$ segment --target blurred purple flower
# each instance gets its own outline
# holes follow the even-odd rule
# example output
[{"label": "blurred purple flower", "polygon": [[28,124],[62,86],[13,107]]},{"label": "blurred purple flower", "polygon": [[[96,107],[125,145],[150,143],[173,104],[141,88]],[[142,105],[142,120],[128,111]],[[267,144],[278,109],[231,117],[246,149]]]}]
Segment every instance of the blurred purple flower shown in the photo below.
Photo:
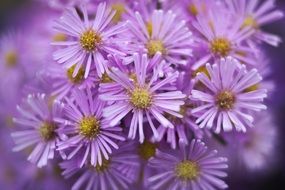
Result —
[{"label": "blurred purple flower", "polygon": [[20,116],[13,119],[14,122],[22,127],[25,130],[18,131],[11,134],[14,140],[16,145],[13,149],[13,151],[19,151],[31,146],[36,145],[31,153],[28,158],[29,162],[36,163],[38,167],[42,167],[46,165],[48,160],[54,158],[55,151],[57,143],[62,139],[66,138],[65,135],[60,134],[57,132],[58,128],[58,124],[56,121],[56,117],[60,117],[62,113],[63,108],[63,104],[57,101],[52,101],[44,94],[38,94],[34,95],[29,95],[27,99],[23,103],[21,106],[17,106]]},{"label": "blurred purple flower", "polygon": [[192,93],[191,99],[203,102],[204,104],[193,109],[192,113],[200,112],[201,116],[196,121],[201,128],[210,128],[214,129],[217,134],[223,129],[225,131],[230,131],[234,128],[238,131],[246,132],[246,127],[251,126],[254,119],[248,111],[260,111],[267,108],[262,102],[267,96],[267,90],[263,89],[251,89],[249,88],[259,83],[262,79],[255,68],[246,72],[246,67],[242,65],[236,60],[228,56],[226,59],[222,59],[217,63],[212,66],[209,64],[206,65],[208,76],[203,72],[197,74],[196,80],[201,82],[207,88],[201,91],[197,89],[192,90],[191,95]]}]

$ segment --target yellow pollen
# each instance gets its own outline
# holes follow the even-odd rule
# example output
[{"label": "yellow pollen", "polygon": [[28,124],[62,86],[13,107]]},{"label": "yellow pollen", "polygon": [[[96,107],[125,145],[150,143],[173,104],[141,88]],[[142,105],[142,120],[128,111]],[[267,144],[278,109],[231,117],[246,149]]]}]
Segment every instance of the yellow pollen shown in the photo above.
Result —
[{"label": "yellow pollen", "polygon": [[155,144],[148,141],[144,141],[144,143],[140,144],[138,148],[138,152],[142,159],[143,158],[145,160],[147,160],[154,156],[156,151],[156,146]]},{"label": "yellow pollen", "polygon": [[228,39],[224,38],[217,38],[213,40],[210,44],[210,48],[213,54],[214,53],[216,55],[220,56],[225,57],[230,53],[231,49],[231,44]]},{"label": "yellow pollen", "polygon": [[42,138],[46,141],[48,141],[54,139],[56,136],[55,129],[56,131],[56,125],[54,123],[50,122],[44,122],[42,126],[39,128],[39,132]]},{"label": "yellow pollen", "polygon": [[80,41],[82,48],[89,52],[91,52],[95,50],[99,43],[101,43],[101,38],[96,32],[91,29],[89,30],[88,30],[81,35],[80,40]]},{"label": "yellow pollen", "polygon": [[150,21],[146,23],[146,28],[150,37],[152,34],[153,26],[151,21]]},{"label": "yellow pollen", "polygon": [[195,4],[190,4],[188,7],[189,12],[193,15],[195,16],[199,14],[197,13],[199,13],[197,8]]},{"label": "yellow pollen", "polygon": [[187,160],[181,162],[176,165],[175,172],[177,177],[184,181],[188,181],[193,180],[199,175],[199,166],[194,162]]},{"label": "yellow pollen", "polygon": [[146,45],[146,47],[148,51],[148,55],[152,57],[158,52],[162,52],[160,53],[165,54],[166,51],[164,46],[162,42],[159,40],[150,40]]},{"label": "yellow pollen", "polygon": [[53,41],[56,42],[66,41],[67,40],[67,36],[66,35],[61,33],[58,33],[53,36]]},{"label": "yellow pollen", "polygon": [[93,116],[89,116],[87,117],[83,117],[81,121],[80,120],[79,129],[81,134],[87,138],[91,139],[96,137],[100,132],[100,124],[98,120]]},{"label": "yellow pollen", "polygon": [[247,16],[244,20],[244,21],[241,28],[250,27],[255,28],[253,29],[258,29],[259,27],[257,21],[251,16]]},{"label": "yellow pollen", "polygon": [[113,3],[111,7],[112,9],[112,10],[116,11],[116,12],[113,18],[112,19],[113,22],[116,23],[120,21],[121,21],[122,17],[122,14],[125,13],[126,9],[125,11],[125,7],[123,3],[114,3],[114,5]]},{"label": "yellow pollen", "polygon": [[5,56],[6,64],[8,67],[12,67],[16,65],[18,60],[18,57],[16,52],[14,51],[10,51],[8,52],[7,52]]},{"label": "yellow pollen", "polygon": [[152,103],[152,98],[150,94],[146,89],[138,87],[137,87],[131,92],[130,97],[130,101],[133,105],[135,107],[138,109],[145,109],[150,107]]},{"label": "yellow pollen", "polygon": [[103,73],[103,74],[100,81],[102,83],[110,83],[114,81],[109,77],[107,73]]},{"label": "yellow pollen", "polygon": [[81,67],[78,72],[76,76],[74,78],[73,75],[76,65],[74,65],[67,70],[67,74],[68,78],[70,81],[71,82],[75,84],[77,84],[83,81],[84,77],[85,70]]},{"label": "yellow pollen", "polygon": [[95,167],[95,170],[98,172],[103,172],[108,169],[111,161],[110,162],[110,157],[109,160],[103,159],[102,164],[102,165],[97,164]]},{"label": "yellow pollen", "polygon": [[227,91],[223,91],[219,93],[216,98],[216,103],[219,108],[224,110],[228,110],[233,108],[235,101],[235,97],[231,92]]}]

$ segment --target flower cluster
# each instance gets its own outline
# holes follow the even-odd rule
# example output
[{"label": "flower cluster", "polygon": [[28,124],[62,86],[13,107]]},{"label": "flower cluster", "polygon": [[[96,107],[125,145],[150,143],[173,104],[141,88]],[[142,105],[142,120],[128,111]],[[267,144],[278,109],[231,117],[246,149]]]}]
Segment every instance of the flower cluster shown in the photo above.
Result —
[{"label": "flower cluster", "polygon": [[[72,189],[177,189],[182,190],[227,189],[226,176],[234,158],[242,160],[247,169],[262,168],[268,155],[273,151],[277,129],[260,118],[270,116],[266,99],[275,88],[269,78],[270,68],[262,46],[266,43],[277,47],[282,38],[264,31],[262,27],[283,17],[283,13],[275,8],[274,0],[261,1],[227,0],[132,1],[128,0],[85,1],[73,0],[68,1],[54,0],[46,4],[46,0],[34,2],[39,6],[43,6],[49,17],[43,17],[25,32],[33,36],[33,43],[25,38],[22,33],[12,32],[2,37],[0,45],[0,89],[1,117],[6,124],[14,125],[11,135],[15,143],[14,151],[25,150],[28,154],[28,160],[39,167],[58,166],[66,179],[74,178]],[[265,131],[271,131],[267,139]],[[238,149],[230,144],[239,144]],[[220,149],[222,156],[214,149]],[[38,33],[30,32],[39,29]]]}]

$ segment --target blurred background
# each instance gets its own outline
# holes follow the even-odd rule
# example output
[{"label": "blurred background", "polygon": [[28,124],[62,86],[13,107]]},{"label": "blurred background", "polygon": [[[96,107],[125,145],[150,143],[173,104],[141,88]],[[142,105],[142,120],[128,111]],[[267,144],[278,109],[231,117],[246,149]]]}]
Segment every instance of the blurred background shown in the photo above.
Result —
[{"label": "blurred background", "polygon": [[[278,141],[277,154],[272,155],[272,159],[278,161],[277,166],[272,166],[274,169],[261,171],[261,174],[251,173],[244,175],[246,176],[233,174],[234,178],[230,175],[228,181],[230,189],[237,190],[281,190],[285,189],[285,108],[285,43],[281,43],[281,45],[277,48],[265,45],[264,47],[271,62],[272,71],[272,78],[275,82],[276,86],[276,90],[270,101],[271,107],[274,113],[273,115],[279,128],[279,136],[281,137]],[[45,8],[30,0],[0,0],[0,36],[8,29],[15,29],[23,27],[25,28],[36,13],[34,13],[44,11]],[[19,183],[20,179],[34,166],[27,162],[25,157],[18,153],[14,153],[10,150],[5,149],[5,147],[13,146],[10,139],[9,141],[10,134],[3,134],[2,130],[0,130],[0,167],[2,171],[2,165],[9,164],[3,158],[19,157],[15,161],[21,160],[26,169],[19,175],[15,175],[12,170],[5,173],[6,177],[0,177],[0,180],[12,180],[12,183]],[[279,35],[285,42],[285,19],[283,19],[267,26],[264,30]],[[40,169],[36,175],[38,178],[33,179],[23,187],[26,189],[38,189],[36,185],[35,179],[46,179],[41,174]],[[285,0],[278,0],[276,1],[278,9],[285,10]],[[66,181],[59,177],[56,179],[51,179],[58,182],[64,189]],[[51,172],[59,176],[58,168],[52,168]],[[41,187],[48,182],[39,180],[37,181],[41,181]],[[0,186],[0,189],[8,189],[11,187]],[[12,166],[17,168],[18,163]],[[13,162],[12,158],[9,162]]]}]

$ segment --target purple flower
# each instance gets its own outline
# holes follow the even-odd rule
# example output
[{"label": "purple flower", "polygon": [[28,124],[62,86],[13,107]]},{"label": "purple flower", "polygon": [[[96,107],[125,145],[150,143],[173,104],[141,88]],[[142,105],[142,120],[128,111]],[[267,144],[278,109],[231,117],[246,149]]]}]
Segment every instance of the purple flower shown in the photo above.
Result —
[{"label": "purple flower", "polygon": [[110,26],[111,20],[116,13],[106,6],[106,3],[99,3],[94,21],[90,21],[88,18],[88,14],[85,5],[80,6],[80,11],[83,16],[82,20],[75,8],[68,9],[63,15],[60,20],[55,23],[55,27],[58,32],[68,35],[68,40],[61,42],[54,42],[53,44],[57,46],[65,46],[54,53],[54,58],[57,62],[62,64],[66,67],[69,68],[76,64],[73,75],[74,78],[81,68],[84,67],[84,79],[89,75],[92,63],[96,68],[97,74],[100,78],[106,69],[105,60],[106,54],[117,54],[121,56],[126,54],[120,51],[115,43],[116,42],[113,38],[125,30],[124,24],[119,24],[114,26]]},{"label": "purple flower", "polygon": [[23,129],[23,130],[11,133],[16,145],[13,149],[13,151],[19,151],[31,146],[36,145],[28,158],[29,161],[33,163],[37,163],[38,168],[46,165],[48,160],[54,158],[56,146],[59,141],[65,138],[65,135],[61,134],[57,132],[58,128],[58,123],[56,120],[56,118],[61,116],[63,108],[63,104],[57,101],[52,101],[44,94],[38,94],[34,95],[29,95],[27,99],[23,103],[21,106],[17,106],[20,116],[12,120],[16,123],[20,125]]},{"label": "purple flower", "polygon": [[51,67],[47,69],[41,71],[42,76],[48,76],[46,77],[52,79],[52,85],[53,89],[51,95],[56,97],[57,99],[61,99],[65,97],[66,95],[70,95],[76,89],[78,89],[83,90],[88,88],[89,89],[96,87],[96,82],[98,83],[99,81],[96,76],[94,67],[91,66],[91,71],[87,78],[84,78],[84,74],[85,72],[83,68],[81,67],[76,75],[77,76],[73,76],[73,73],[75,69],[75,65],[74,65],[68,69],[66,69],[60,66],[55,64],[51,64]]},{"label": "purple flower", "polygon": [[134,18],[128,22],[129,32],[133,35],[130,35],[129,44],[129,48],[132,53],[136,52],[140,52],[147,53],[149,57],[153,57],[157,52],[161,52],[164,59],[168,62],[176,64],[186,64],[186,60],[181,58],[181,56],[188,58],[192,55],[192,47],[193,40],[191,31],[187,27],[185,21],[181,21],[177,20],[176,15],[171,11],[165,12],[162,10],[154,10],[148,21],[144,19],[139,12],[135,12]]},{"label": "purple flower", "polygon": [[84,189],[99,189],[103,190],[116,189],[129,189],[129,185],[135,182],[136,178],[134,177],[138,171],[139,165],[138,156],[134,154],[134,150],[133,143],[127,143],[120,145],[120,149],[112,153],[109,160],[104,159],[102,165],[93,166],[87,165],[83,168],[79,170],[77,160],[64,161],[64,162],[60,164],[61,168],[65,171],[61,174],[63,174],[65,178],[69,178],[75,174],[80,172],[80,177],[76,181],[72,187],[72,190],[82,189],[84,186]]},{"label": "purple flower", "polygon": [[193,65],[193,70],[195,70],[207,63],[210,60],[216,58],[224,58],[228,56],[231,56],[240,61],[249,64],[254,65],[256,62],[252,58],[253,50],[243,43],[247,39],[252,35],[254,31],[248,27],[242,27],[243,22],[242,18],[237,19],[233,17],[232,13],[226,11],[219,8],[214,9],[216,10],[209,10],[208,16],[202,15],[197,15],[197,21],[192,22],[194,27],[201,36],[197,38],[198,48],[204,47],[205,51],[204,55]]},{"label": "purple flower", "polygon": [[239,0],[235,1],[225,1],[226,5],[227,3],[227,8],[239,18],[242,17],[244,18],[242,27],[249,27],[255,30],[254,36],[256,40],[261,41],[263,41],[269,44],[274,46],[278,46],[281,41],[282,41],[280,37],[269,33],[262,30],[261,27],[265,25],[273,22],[282,18],[283,18],[284,14],[282,11],[274,9],[276,8],[275,4],[275,0],[259,1],[261,0],[250,1],[242,0]]},{"label": "purple flower", "polygon": [[206,65],[208,76],[203,72],[197,74],[196,80],[202,83],[205,88],[201,90],[197,89],[192,90],[192,94],[191,99],[203,102],[204,104],[193,109],[191,113],[200,113],[199,117],[196,121],[201,128],[210,128],[214,129],[217,134],[223,129],[225,131],[231,131],[234,127],[238,131],[246,132],[246,126],[251,126],[254,119],[248,111],[259,111],[267,108],[262,102],[266,95],[267,90],[263,89],[257,89],[247,90],[257,84],[262,80],[256,69],[254,69],[247,71],[244,65],[242,65],[234,59],[228,56],[226,59],[222,59],[217,63],[211,66],[210,63]]},{"label": "purple flower", "polygon": [[111,127],[115,125],[131,111],[133,115],[131,121],[128,137],[132,139],[135,139],[137,131],[139,131],[139,141],[142,143],[145,139],[143,122],[145,118],[147,120],[156,138],[158,134],[152,120],[152,116],[165,127],[174,127],[172,123],[162,115],[165,113],[179,117],[182,115],[179,114],[180,106],[184,104],[183,98],[186,96],[180,92],[182,91],[160,91],[163,87],[175,81],[178,75],[178,71],[166,77],[162,80],[158,78],[158,71],[155,66],[151,77],[148,77],[147,72],[146,72],[149,65],[157,65],[157,59],[148,60],[147,55],[145,54],[141,56],[138,54],[134,54],[135,73],[133,79],[116,68],[113,68],[111,73],[109,75],[112,79],[122,86],[124,90],[119,94],[113,95],[103,94],[100,96],[103,100],[110,101],[114,103],[104,109],[104,116],[110,120]]},{"label": "purple flower", "polygon": [[226,172],[224,170],[229,166],[225,163],[227,162],[227,158],[221,157],[216,157],[217,151],[208,151],[207,147],[204,143],[199,140],[192,140],[189,146],[183,147],[181,151],[174,154],[165,153],[161,151],[157,150],[156,157],[150,159],[149,163],[151,167],[157,169],[156,174],[148,179],[150,189],[175,189],[184,190],[189,189],[193,190],[212,189],[225,189],[229,186],[221,179],[227,176]]},{"label": "purple flower", "polygon": [[72,159],[76,154],[80,154],[80,167],[84,167],[84,164],[89,163],[94,166],[96,166],[98,162],[101,167],[104,160],[108,160],[109,156],[112,152],[112,148],[118,149],[118,146],[115,140],[123,141],[125,139],[119,133],[122,129],[118,127],[110,126],[108,121],[102,118],[102,111],[105,106],[105,103],[98,99],[94,92],[88,89],[85,91],[76,90],[72,98],[66,98],[67,105],[65,109],[65,113],[67,120],[62,120],[63,126],[60,131],[70,137],[66,140],[61,142],[58,146],[58,150],[71,150],[66,159]]}]

